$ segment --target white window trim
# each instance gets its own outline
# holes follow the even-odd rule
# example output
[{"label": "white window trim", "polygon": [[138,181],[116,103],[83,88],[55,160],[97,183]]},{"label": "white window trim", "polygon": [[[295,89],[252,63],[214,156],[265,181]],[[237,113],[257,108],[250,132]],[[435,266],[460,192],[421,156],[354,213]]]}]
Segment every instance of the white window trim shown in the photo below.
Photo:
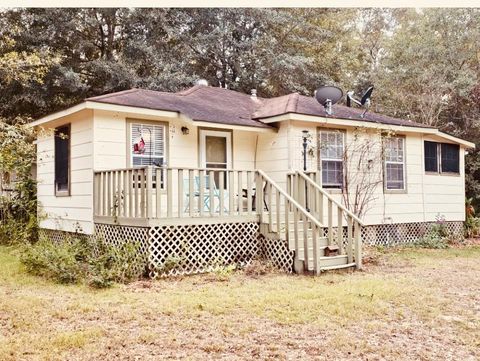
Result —
[{"label": "white window trim", "polygon": [[[385,155],[384,168],[384,189],[386,192],[390,192],[394,193],[398,192],[401,193],[405,193],[407,189],[406,184],[407,184],[406,173],[406,141],[404,136],[393,136],[392,138],[400,139],[402,140],[403,150],[403,160],[402,162],[396,161],[391,161],[387,160],[387,158]],[[389,188],[388,186],[387,171],[387,164],[393,164],[402,165],[403,183],[403,187],[401,188]]]},{"label": "white window trim", "polygon": [[150,159],[150,153],[138,154],[133,154],[133,127],[139,125],[143,126],[156,127],[163,127],[164,134],[163,147],[163,155],[161,156],[156,155],[152,154],[152,159],[156,159],[160,158],[163,160],[162,163],[163,166],[167,166],[167,151],[168,153],[167,144],[167,139],[168,135],[167,133],[168,129],[166,125],[161,123],[155,124],[148,122],[135,121],[131,121],[130,126],[129,138],[130,159],[130,163],[132,168],[140,168],[144,166],[135,166],[133,161],[134,157],[144,158],[146,159]]},{"label": "white window trim", "polygon": [[[336,129],[319,129],[318,134],[318,141],[319,149],[318,154],[319,162],[319,166],[321,174],[320,174],[322,181],[322,189],[324,186],[329,190],[342,190],[345,185],[344,177],[345,175],[344,166],[345,168],[344,160],[345,144],[346,136],[345,131],[340,130]],[[336,158],[324,158],[320,155],[322,150],[321,147],[322,142],[321,141],[322,133],[334,133],[335,135],[340,134],[342,135],[342,156],[340,159]],[[322,162],[324,161],[336,162],[342,164],[342,184],[323,184],[323,169]]]},{"label": "white window trim", "polygon": [[[226,137],[227,159],[227,169],[232,169],[232,133],[228,131],[220,131],[212,130],[200,129],[200,145],[199,143],[200,151],[199,149],[200,157],[200,168],[206,168],[206,147],[205,149],[206,141],[206,136],[222,137]],[[208,162],[214,164],[216,162]],[[222,162],[217,164],[223,164]]]}]

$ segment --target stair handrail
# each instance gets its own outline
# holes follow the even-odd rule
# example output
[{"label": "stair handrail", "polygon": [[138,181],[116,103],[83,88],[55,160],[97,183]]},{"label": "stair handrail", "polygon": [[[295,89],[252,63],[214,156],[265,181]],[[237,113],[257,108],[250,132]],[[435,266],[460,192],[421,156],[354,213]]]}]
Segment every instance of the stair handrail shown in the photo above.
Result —
[{"label": "stair handrail", "polygon": [[268,176],[267,177],[266,173],[259,169],[256,170],[257,174],[258,173],[267,181],[282,195],[293,205],[301,211],[304,216],[308,218],[308,219],[318,227],[323,227],[323,225],[309,212],[302,206],[291,196],[285,191],[272,179]]},{"label": "stair handrail", "polygon": [[339,208],[343,211],[349,216],[356,221],[359,225],[363,227],[364,223],[352,212],[340,203],[334,199],[331,195],[322,188],[302,171],[297,171],[294,172],[297,174],[323,194],[324,196]]}]

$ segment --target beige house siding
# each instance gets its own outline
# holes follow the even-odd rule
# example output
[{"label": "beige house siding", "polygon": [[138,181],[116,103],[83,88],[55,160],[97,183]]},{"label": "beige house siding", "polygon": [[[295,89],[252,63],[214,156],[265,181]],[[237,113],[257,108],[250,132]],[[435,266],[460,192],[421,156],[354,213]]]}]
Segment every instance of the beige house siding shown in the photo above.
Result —
[{"label": "beige house siding", "polygon": [[[93,232],[93,178],[92,174],[93,160],[93,112],[86,110],[51,123],[46,129],[48,133],[37,140],[37,172],[40,221],[40,227],[50,229],[69,231],[81,230],[89,234]],[[71,123],[71,134],[70,143],[71,147],[70,196],[56,197],[54,190],[54,137],[50,130],[67,123]]]},{"label": "beige house siding", "polygon": [[[423,140],[429,140],[448,143],[450,141],[430,136],[425,136],[419,133],[403,134],[405,141],[406,193],[389,193],[384,191],[383,184],[378,186],[369,205],[369,209],[364,218],[365,224],[403,223],[435,221],[438,215],[444,216],[447,221],[463,221],[465,216],[464,210],[465,184],[464,162],[465,148],[460,145],[460,175],[435,175],[425,174],[423,154]],[[292,169],[303,169],[302,142],[302,130],[308,130],[312,136],[312,145],[317,148],[318,131],[319,125],[308,122],[290,121],[289,126],[287,122],[282,122],[282,127],[288,127],[290,132],[289,143],[289,160]],[[307,169],[313,171],[318,169],[318,162],[317,151],[313,151],[313,157],[307,157]],[[354,128],[337,127],[320,126],[347,131],[345,144],[351,144],[354,134]],[[371,171],[376,173],[383,178],[383,163],[378,161],[378,157],[373,156],[375,163]],[[338,201],[342,201],[342,196],[338,190],[331,190],[333,197]],[[370,137],[379,137],[378,132],[369,131]]]},{"label": "beige house siding", "polygon": [[[93,232],[93,171],[130,167],[129,121],[167,123],[167,165],[171,167],[199,167],[199,133],[202,128],[180,117],[152,116],[95,109],[81,111],[48,123],[50,129],[70,122],[71,126],[71,197],[54,197],[54,162],[53,158],[54,138],[50,135],[38,138],[38,195],[42,211],[47,217],[41,221],[41,227],[71,231],[79,227],[86,233]],[[449,142],[432,135],[425,135],[408,131],[405,135],[407,192],[397,194],[384,192],[383,184],[378,186],[368,212],[364,219],[366,224],[400,223],[434,221],[439,214],[445,216],[447,221],[464,221],[464,145],[460,149],[460,175],[425,175],[423,161],[423,143],[425,139],[443,142]],[[308,130],[311,135],[313,155],[307,157],[308,170],[318,170],[317,141],[319,127],[327,127],[324,121],[320,122],[286,120],[275,124],[278,128],[277,132],[260,132],[235,129],[229,131],[227,126],[223,129],[213,124],[218,129],[232,132],[232,168],[245,170],[261,169],[282,187],[286,188],[286,172],[296,169],[303,169],[302,130]],[[347,125],[328,126],[345,131],[346,145],[353,139],[353,128]],[[377,157],[371,170],[383,178],[383,164]],[[369,129],[365,136],[380,137],[378,130]],[[331,193],[339,202],[343,198],[337,189]],[[189,130],[189,134],[183,134],[181,130],[185,125]],[[173,179],[174,189],[178,184],[178,179]]]},{"label": "beige house siding", "polygon": [[266,173],[277,183],[284,188],[286,187],[286,174],[290,168],[289,167],[289,150],[288,143],[289,129],[288,122],[283,122],[278,124],[279,128],[277,133],[265,133],[259,134],[258,139],[256,168],[263,170]]}]

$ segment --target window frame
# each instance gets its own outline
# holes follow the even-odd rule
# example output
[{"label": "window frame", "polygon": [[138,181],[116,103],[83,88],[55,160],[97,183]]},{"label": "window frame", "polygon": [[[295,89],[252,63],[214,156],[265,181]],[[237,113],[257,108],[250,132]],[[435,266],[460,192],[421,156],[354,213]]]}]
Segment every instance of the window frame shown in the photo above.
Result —
[{"label": "window frame", "polygon": [[[54,155],[54,191],[55,197],[71,197],[71,124],[69,123],[58,126],[54,129],[54,151],[53,149]],[[57,156],[56,139],[58,131],[65,128],[69,129],[68,130],[68,138],[66,138],[68,143],[67,148],[67,177],[68,175],[67,190],[58,190],[57,177],[56,166]]]},{"label": "window frame", "polygon": [[[318,149],[317,153],[318,163],[317,167],[320,172],[321,185],[322,189],[328,190],[330,192],[343,192],[345,185],[345,152],[346,134],[346,130],[342,129],[330,128],[319,127],[317,130],[317,141]],[[330,158],[322,158],[321,153],[322,150],[321,145],[321,139],[322,133],[328,133],[341,134],[342,138],[342,160]],[[341,163],[342,177],[342,182],[340,186],[336,186],[330,185],[325,186],[323,179],[323,168],[322,161],[328,161]]]},{"label": "window frame", "polygon": [[[425,174],[428,175],[461,176],[461,165],[460,152],[461,148],[459,144],[434,141],[434,140],[423,139],[423,169]],[[442,162],[442,144],[454,145],[458,147],[458,166],[459,172],[451,172],[443,171]],[[425,170],[425,142],[436,143],[437,159],[437,171],[429,171]]]},{"label": "window frame", "polygon": [[[407,170],[406,172],[407,166],[407,158],[406,135],[397,134],[389,137],[394,138],[402,139],[403,145],[403,162],[393,161],[387,161],[386,154],[386,146],[385,141],[388,139],[384,136],[382,137],[383,151],[383,183],[384,193],[389,194],[387,193],[396,194],[404,194],[408,193]],[[399,189],[395,188],[395,189],[388,188],[387,169],[387,163],[394,164],[403,164],[403,188]]]},{"label": "window frame", "polygon": [[[127,137],[126,141],[127,147],[127,164],[128,168],[144,168],[148,166],[133,166],[133,158],[134,156],[133,151],[132,128],[133,124],[137,124],[153,126],[159,126],[159,125],[164,127],[164,153],[163,157],[164,161],[163,166],[162,179],[160,191],[162,192],[166,192],[166,167],[170,164],[169,139],[169,123],[165,121],[156,121],[144,119],[132,118],[126,118],[127,126]],[[156,191],[156,187],[154,182],[154,187],[153,191]]]}]

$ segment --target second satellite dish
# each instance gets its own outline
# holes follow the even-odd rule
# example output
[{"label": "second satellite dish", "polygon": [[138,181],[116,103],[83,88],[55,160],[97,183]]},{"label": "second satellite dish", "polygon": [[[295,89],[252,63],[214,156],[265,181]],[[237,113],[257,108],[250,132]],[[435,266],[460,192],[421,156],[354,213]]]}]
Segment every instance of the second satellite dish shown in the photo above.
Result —
[{"label": "second satellite dish", "polygon": [[327,114],[332,115],[332,105],[338,102],[343,96],[343,92],[340,88],[333,86],[320,86],[315,92],[315,97],[318,102],[324,106]]}]

